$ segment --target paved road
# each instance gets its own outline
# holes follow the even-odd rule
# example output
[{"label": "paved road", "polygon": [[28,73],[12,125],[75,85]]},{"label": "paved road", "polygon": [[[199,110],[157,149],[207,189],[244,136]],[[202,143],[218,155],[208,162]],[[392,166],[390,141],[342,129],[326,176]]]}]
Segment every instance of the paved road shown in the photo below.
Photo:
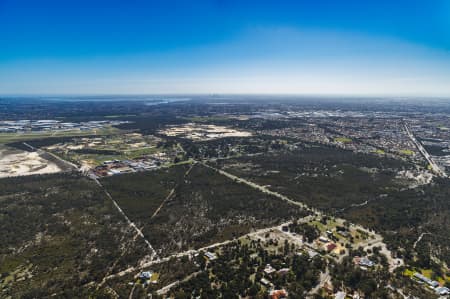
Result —
[{"label": "paved road", "polygon": [[[160,263],[166,262],[173,258],[179,258],[189,256],[193,256],[201,252],[204,252],[230,243],[236,241],[236,239],[231,239],[222,242],[218,242],[207,246],[196,249],[192,249],[174,254],[161,258],[140,264],[139,266],[133,267],[128,268],[115,274],[111,275],[105,278],[108,280],[116,277],[120,277],[132,273],[136,271],[141,270]],[[281,229],[282,226],[288,225],[292,223],[292,220],[287,222],[283,223],[276,226],[260,229],[250,233],[240,236],[239,238],[245,237],[250,236],[248,237],[254,236],[259,234],[263,234],[277,229]],[[301,219],[300,222],[302,219],[308,220],[310,216]]]},{"label": "paved road", "polygon": [[441,169],[422,145],[415,137],[410,130],[407,125],[408,124],[404,124],[405,132],[406,130],[407,134],[419,151],[424,157],[428,162],[434,172],[438,175],[442,177],[447,177],[447,174]]}]

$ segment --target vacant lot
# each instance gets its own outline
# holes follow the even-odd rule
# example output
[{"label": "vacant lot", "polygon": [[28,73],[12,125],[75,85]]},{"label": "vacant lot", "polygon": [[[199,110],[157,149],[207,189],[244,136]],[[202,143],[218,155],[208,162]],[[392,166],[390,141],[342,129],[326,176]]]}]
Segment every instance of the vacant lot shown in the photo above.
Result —
[{"label": "vacant lot", "polygon": [[405,187],[409,182],[405,179],[398,179],[397,175],[400,170],[409,169],[410,165],[398,160],[377,157],[373,155],[356,154],[350,151],[324,146],[306,145],[294,151],[282,151],[254,156],[245,156],[233,159],[219,160],[212,166],[219,167],[238,176],[248,179],[258,184],[267,186],[271,189],[294,199],[329,212],[337,212],[355,205],[363,204],[367,201],[375,200],[389,191]]},{"label": "vacant lot", "polygon": [[137,226],[147,228],[152,216],[158,208],[168,196],[172,189],[181,183],[184,175],[189,170],[189,165],[180,165],[169,168],[164,168],[157,171],[135,173],[110,177],[102,179],[102,183],[116,201]]},{"label": "vacant lot", "polygon": [[276,224],[290,219],[295,216],[303,216],[305,212],[279,199],[252,189],[245,185],[237,183],[203,166],[196,164],[190,170],[188,165],[178,166],[152,173],[140,173],[109,178],[102,181],[127,214],[139,227],[143,227],[143,232],[149,240],[163,256],[175,252],[192,248],[196,248],[235,237],[246,233],[253,229]]}]

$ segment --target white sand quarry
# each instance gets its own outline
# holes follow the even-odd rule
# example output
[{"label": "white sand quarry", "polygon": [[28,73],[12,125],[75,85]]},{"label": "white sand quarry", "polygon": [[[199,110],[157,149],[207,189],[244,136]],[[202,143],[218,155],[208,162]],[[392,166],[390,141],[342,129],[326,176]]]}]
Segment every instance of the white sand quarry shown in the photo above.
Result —
[{"label": "white sand quarry", "polygon": [[12,150],[0,148],[0,178],[5,177],[22,176],[26,175],[43,174],[60,172],[62,170],[54,163],[44,159],[36,152],[29,152],[17,150]]},{"label": "white sand quarry", "polygon": [[250,132],[245,131],[241,131],[231,128],[223,126],[213,125],[209,125],[192,123],[188,123],[180,126],[170,126],[160,133],[170,136],[183,136],[192,140],[198,141],[199,140],[209,140],[227,137],[248,137],[252,135]]}]

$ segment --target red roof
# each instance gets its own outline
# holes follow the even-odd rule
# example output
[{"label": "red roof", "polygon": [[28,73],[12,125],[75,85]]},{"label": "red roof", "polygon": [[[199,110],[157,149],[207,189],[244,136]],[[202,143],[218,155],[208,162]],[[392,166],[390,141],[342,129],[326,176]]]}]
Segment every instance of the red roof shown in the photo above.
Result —
[{"label": "red roof", "polygon": [[337,247],[337,245],[333,243],[331,243],[326,246],[328,251],[331,251]]}]

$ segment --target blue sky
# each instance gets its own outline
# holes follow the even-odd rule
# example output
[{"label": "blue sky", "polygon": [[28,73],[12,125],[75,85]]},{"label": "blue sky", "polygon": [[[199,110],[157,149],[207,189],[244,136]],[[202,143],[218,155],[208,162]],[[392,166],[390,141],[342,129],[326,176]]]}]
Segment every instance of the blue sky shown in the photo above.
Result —
[{"label": "blue sky", "polygon": [[218,1],[113,1],[45,1],[0,0],[0,94],[96,94],[229,93],[389,95],[450,96],[450,1],[402,1],[300,1]]}]

